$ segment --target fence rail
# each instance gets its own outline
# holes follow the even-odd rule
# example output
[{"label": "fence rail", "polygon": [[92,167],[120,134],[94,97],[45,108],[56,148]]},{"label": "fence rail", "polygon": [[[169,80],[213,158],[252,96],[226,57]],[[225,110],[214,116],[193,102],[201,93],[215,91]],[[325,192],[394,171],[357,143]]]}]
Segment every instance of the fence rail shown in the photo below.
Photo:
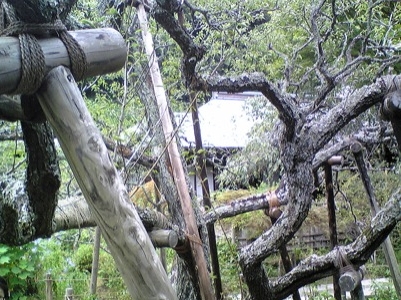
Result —
[{"label": "fence rail", "polygon": [[[54,300],[53,295],[52,287],[53,285],[53,280],[50,272],[46,274],[45,284],[46,296],[46,300]],[[64,298],[66,300],[74,300],[74,292],[72,287],[67,287],[66,290]]]},{"label": "fence rail", "polygon": [[[310,249],[317,250],[325,248],[330,248],[331,243],[328,234],[318,227],[312,226],[306,229],[302,229],[297,232],[294,236],[292,240],[287,244],[288,251],[292,251],[295,249],[305,250]],[[253,239],[249,238],[246,228],[241,230],[237,230],[234,234],[234,239],[237,244],[237,248],[241,248],[247,245],[253,241]],[[343,232],[338,232],[337,236],[339,244],[345,244],[350,240],[347,234]]]}]

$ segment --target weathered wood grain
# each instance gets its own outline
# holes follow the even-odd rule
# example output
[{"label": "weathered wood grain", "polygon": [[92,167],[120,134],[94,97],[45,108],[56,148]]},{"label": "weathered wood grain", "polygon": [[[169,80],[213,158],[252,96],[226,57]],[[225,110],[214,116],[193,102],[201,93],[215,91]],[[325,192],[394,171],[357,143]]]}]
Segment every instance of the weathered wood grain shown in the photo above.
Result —
[{"label": "weathered wood grain", "polygon": [[[69,32],[77,41],[84,51],[87,59],[88,67],[83,77],[89,77],[114,72],[122,68],[125,62],[127,55],[127,50],[125,42],[122,36],[116,30],[108,28],[96,29],[74,31]],[[14,37],[0,37],[0,94],[10,94],[15,90],[21,77],[21,55],[18,38]],[[44,53],[47,73],[53,68],[61,65],[70,67],[70,60],[65,45],[57,38],[48,38],[46,39],[39,39],[39,43]]]},{"label": "weathered wood grain", "polygon": [[108,154],[100,133],[93,122],[71,73],[65,68],[60,66],[50,71],[37,94],[39,101],[48,120],[52,126],[74,174],[87,201],[93,217],[99,227],[131,295],[135,299],[177,299],[176,295],[142,223],[133,205],[129,199],[126,189]]}]

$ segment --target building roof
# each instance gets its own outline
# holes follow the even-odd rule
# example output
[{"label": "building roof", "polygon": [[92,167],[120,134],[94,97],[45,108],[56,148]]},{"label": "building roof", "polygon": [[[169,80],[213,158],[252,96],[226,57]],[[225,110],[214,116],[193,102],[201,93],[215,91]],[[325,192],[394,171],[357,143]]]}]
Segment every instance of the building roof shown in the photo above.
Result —
[{"label": "building roof", "polygon": [[[225,93],[214,93],[210,101],[198,108],[203,146],[204,148],[241,148],[245,146],[248,140],[248,133],[254,123],[252,116],[248,114],[245,108],[245,100],[251,97],[259,96],[261,94],[248,92],[246,93],[231,94]],[[177,125],[184,118],[179,130],[180,141],[183,147],[195,147],[195,141],[192,123],[192,119],[191,114],[177,113],[176,116]]]}]

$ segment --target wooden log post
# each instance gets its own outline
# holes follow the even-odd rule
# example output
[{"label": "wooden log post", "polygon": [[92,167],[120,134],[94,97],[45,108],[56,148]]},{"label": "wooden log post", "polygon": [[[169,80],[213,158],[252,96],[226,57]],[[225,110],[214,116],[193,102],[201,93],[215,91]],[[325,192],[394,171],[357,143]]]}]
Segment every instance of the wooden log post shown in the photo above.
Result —
[{"label": "wooden log post", "polygon": [[52,280],[51,273],[47,273],[46,275],[45,284],[45,294],[46,300],[53,300],[53,294],[52,290],[53,282]]},{"label": "wooden log post", "polygon": [[[85,53],[88,66],[86,71],[83,77],[89,77],[114,72],[120,69],[124,65],[127,55],[127,48],[124,40],[120,33],[113,29],[107,28],[102,29],[96,29],[73,31],[69,32],[78,43]],[[21,77],[21,55],[18,38],[14,37],[0,37],[0,94],[11,94],[17,87]],[[46,70],[48,72],[55,67],[62,65],[70,68],[70,59],[66,48],[59,38],[55,38],[38,39],[39,44],[43,50],[45,58]]]},{"label": "wooden log post", "polygon": [[102,137],[87,109],[72,75],[66,68],[60,66],[49,72],[37,94],[40,103],[48,121],[52,126],[64,153],[91,211],[93,217],[99,227],[120,272],[132,297],[136,299],[177,299],[176,294],[159,259],[134,206],[130,200],[124,184],[111,159],[103,142]]},{"label": "wooden log post", "polygon": [[[371,212],[372,218],[381,210],[375,197],[374,191],[363,156],[362,145],[358,142],[356,142],[351,145],[351,151],[353,152],[362,181],[369,199],[370,204],[371,208]],[[386,261],[390,270],[396,292],[399,298],[401,299],[401,274],[396,257],[393,246],[389,237],[387,237],[382,244],[385,256]],[[401,133],[401,127],[400,129],[400,135]],[[401,143],[401,140],[397,142]]]},{"label": "wooden log post", "polygon": [[179,239],[178,235],[175,231],[171,230],[158,229],[160,230],[155,230],[151,231],[148,233],[150,238],[152,242],[155,247],[163,247],[176,248],[179,243]]},{"label": "wooden log post", "polygon": [[[333,187],[333,183],[332,168],[331,164],[328,161],[324,166],[325,176],[325,180],[327,203],[328,215],[329,227],[330,245],[332,250],[338,245],[337,228],[335,208],[335,203]],[[333,274],[333,282],[334,298],[337,300],[341,300],[341,289],[339,283],[339,270]]]},{"label": "wooden log post", "polygon": [[157,57],[153,45],[153,40],[150,32],[148,28],[147,16],[143,4],[137,5],[137,14],[145,47],[145,51],[148,58],[149,71],[155,95],[159,109],[159,113],[167,145],[167,150],[171,165],[172,173],[177,187],[179,199],[182,209],[185,223],[190,242],[190,249],[198,279],[200,293],[202,300],[211,300],[216,299],[212,288],[210,275],[208,269],[205,255],[197,224],[195,213],[193,209],[184,171],[177,143],[174,129],[169,112],[169,108],[167,102],[166,94],[157,61]]},{"label": "wooden log post", "polygon": [[364,300],[365,298],[362,286],[363,273],[360,269],[356,270],[352,268],[349,268],[351,269],[345,271],[340,277],[338,282],[342,292],[350,292],[353,300]]},{"label": "wooden log post", "polygon": [[92,267],[91,269],[90,294],[92,295],[96,295],[99,266],[100,251],[101,233],[100,228],[96,225],[94,236],[95,234],[93,245]]},{"label": "wooden log post", "polygon": [[66,289],[65,296],[65,300],[74,300],[74,295],[73,295],[74,293],[73,288],[69,287],[67,288]]}]

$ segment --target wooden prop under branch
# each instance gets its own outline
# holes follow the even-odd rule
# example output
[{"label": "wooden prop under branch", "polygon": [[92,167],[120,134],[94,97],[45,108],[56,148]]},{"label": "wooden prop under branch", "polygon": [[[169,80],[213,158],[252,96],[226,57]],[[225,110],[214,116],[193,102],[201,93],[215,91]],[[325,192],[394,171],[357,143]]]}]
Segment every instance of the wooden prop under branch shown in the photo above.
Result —
[{"label": "wooden prop under branch", "polygon": [[56,136],[90,209],[93,218],[99,227],[120,272],[132,297],[139,300],[156,299],[177,299],[175,292],[157,255],[144,226],[135,208],[129,199],[124,183],[108,154],[100,133],[95,124],[88,110],[72,75],[66,68],[60,66],[49,72],[37,94],[39,100],[47,119],[52,126]]},{"label": "wooden prop under branch", "polygon": [[[109,28],[95,29],[73,31],[69,32],[72,37],[76,40],[85,53],[87,62],[87,68],[83,77],[90,77],[100,75],[117,71],[123,67],[127,56],[127,50],[125,42],[120,33],[113,29]],[[0,37],[0,94],[10,94],[15,91],[21,78],[21,53],[18,37]],[[66,47],[60,39],[53,37],[49,38],[38,39],[39,44],[43,51],[45,57],[46,73],[55,67],[62,65],[70,68],[70,59]]]}]

